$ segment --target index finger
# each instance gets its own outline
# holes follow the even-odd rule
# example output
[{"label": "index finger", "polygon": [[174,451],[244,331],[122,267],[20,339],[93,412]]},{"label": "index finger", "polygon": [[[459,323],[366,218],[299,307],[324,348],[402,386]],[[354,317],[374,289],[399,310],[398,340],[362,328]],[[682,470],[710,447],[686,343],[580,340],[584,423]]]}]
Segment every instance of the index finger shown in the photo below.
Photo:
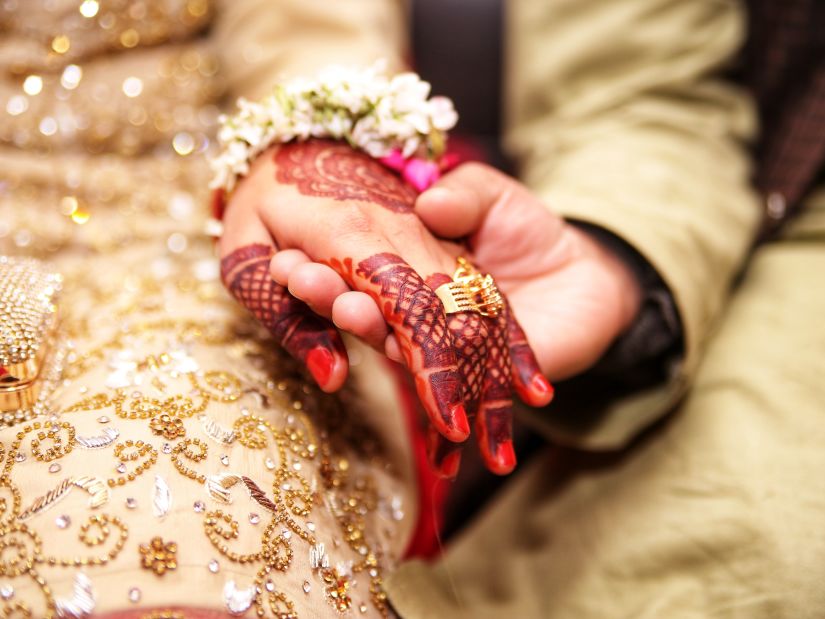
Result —
[{"label": "index finger", "polygon": [[339,272],[353,289],[365,292],[373,297],[399,342],[406,365],[414,376],[418,395],[433,424],[442,435],[455,442],[465,441],[470,431],[464,406],[462,380],[458,370],[457,360],[442,303],[417,272],[398,255],[385,252],[375,254],[353,265],[351,261],[330,260],[330,266]]}]

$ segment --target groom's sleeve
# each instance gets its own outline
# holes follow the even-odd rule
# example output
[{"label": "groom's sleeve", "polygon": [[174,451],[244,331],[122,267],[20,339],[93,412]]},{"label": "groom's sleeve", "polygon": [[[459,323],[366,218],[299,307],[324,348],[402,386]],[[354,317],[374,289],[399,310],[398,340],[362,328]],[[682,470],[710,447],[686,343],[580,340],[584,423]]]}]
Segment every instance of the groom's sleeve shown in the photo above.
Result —
[{"label": "groom's sleeve", "polygon": [[550,2],[515,0],[509,5],[508,120],[507,147],[520,165],[522,180],[552,208],[571,220],[595,226],[623,240],[653,268],[672,296],[681,328],[682,354],[658,384],[592,405],[591,410],[567,413],[562,407],[532,417],[558,439],[593,448],[616,449],[674,406],[691,382],[704,347],[725,302],[731,282],[745,260],[762,216],[759,202],[749,186],[750,164],[747,144],[755,132],[755,115],[749,97],[725,78],[741,49],[747,29],[743,4],[735,0],[557,0]]},{"label": "groom's sleeve", "polygon": [[402,69],[407,58],[406,3],[401,0],[220,0],[213,39],[231,97],[243,96],[254,99],[270,92],[273,84],[284,77],[314,76],[323,67],[333,64],[349,66],[368,66],[379,60],[386,60],[390,71]]}]

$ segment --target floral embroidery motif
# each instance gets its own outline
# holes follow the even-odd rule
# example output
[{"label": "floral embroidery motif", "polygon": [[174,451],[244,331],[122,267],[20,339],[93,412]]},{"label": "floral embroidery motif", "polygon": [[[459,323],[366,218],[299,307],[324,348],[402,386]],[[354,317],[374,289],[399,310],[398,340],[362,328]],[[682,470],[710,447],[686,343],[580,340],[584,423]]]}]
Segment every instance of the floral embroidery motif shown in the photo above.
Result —
[{"label": "floral embroidery motif", "polygon": [[147,544],[140,544],[139,549],[141,557],[141,564],[143,568],[153,571],[157,576],[162,576],[169,571],[175,570],[178,566],[177,559],[177,553],[178,547],[176,541],[164,542],[161,537],[156,536]]},{"label": "floral embroidery motif", "polygon": [[[388,614],[381,585],[383,569],[391,564],[395,521],[384,516],[377,478],[391,479],[374,435],[363,421],[355,392],[333,397],[322,394],[270,340],[261,339],[220,287],[209,243],[200,233],[183,230],[189,219],[164,216],[203,201],[206,170],[180,160],[134,163],[126,156],[120,164],[104,164],[77,183],[56,177],[41,186],[9,170],[9,189],[0,198],[0,213],[10,229],[31,232],[31,244],[12,250],[46,255],[64,275],[66,296],[61,307],[61,333],[69,343],[59,388],[41,414],[0,431],[0,616],[52,618],[81,599],[71,584],[81,572],[100,594],[105,567],[138,581],[123,583],[121,609],[140,608],[154,574],[175,570],[175,578],[190,577],[189,556],[203,561],[193,577],[210,580],[208,603],[220,609],[224,582],[236,573],[239,587],[252,591],[251,613],[261,617],[294,617],[305,596],[312,604],[329,601],[328,613],[338,613],[319,569],[309,569],[304,558],[315,545],[326,543],[329,565],[349,564],[353,607],[372,602],[373,614]],[[145,242],[156,243],[168,223],[174,225],[175,238],[186,236],[187,252],[172,252],[161,261]],[[184,68],[177,60],[169,65],[177,93],[182,75],[213,72],[207,56],[189,57]],[[166,118],[155,124],[151,109],[147,123],[125,125],[135,136],[148,127],[167,145],[178,132]],[[79,66],[70,65],[70,72],[44,74],[44,103],[52,99],[52,89],[79,77]],[[165,528],[186,529],[187,564],[178,566],[178,548]],[[221,481],[213,490],[225,490],[232,504],[213,498],[205,484],[212,475]],[[163,602],[168,611],[151,611],[150,616],[182,617],[174,602]],[[122,133],[118,126],[113,137],[94,141],[94,153],[114,143]],[[31,136],[39,148],[58,138],[40,133],[35,125]],[[305,591],[280,589],[286,581],[312,583]],[[96,84],[89,71],[72,97]],[[5,253],[16,234],[0,237],[0,253]],[[162,169],[163,174],[135,187],[136,180]],[[24,114],[3,123],[31,122],[36,116]],[[158,530],[135,535],[149,521]],[[207,568],[212,561],[221,561],[218,572]],[[95,133],[93,122],[80,145]],[[81,248],[84,260],[71,257]]]},{"label": "floral embroidery motif", "polygon": [[164,413],[151,419],[150,428],[154,434],[162,436],[168,440],[173,440],[186,436],[186,431],[182,419]]}]

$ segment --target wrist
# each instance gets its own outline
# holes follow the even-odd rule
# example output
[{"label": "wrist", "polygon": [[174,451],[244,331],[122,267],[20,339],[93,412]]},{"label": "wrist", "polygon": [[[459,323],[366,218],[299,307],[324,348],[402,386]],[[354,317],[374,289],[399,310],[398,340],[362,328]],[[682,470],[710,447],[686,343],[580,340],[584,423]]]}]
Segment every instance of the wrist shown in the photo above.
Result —
[{"label": "wrist", "polygon": [[211,187],[231,192],[238,180],[249,173],[251,163],[272,145],[307,140],[313,137],[341,140],[402,173],[411,183],[429,186],[445,162],[440,161],[446,147],[446,132],[456,124],[457,116],[450,100],[443,97],[429,97],[430,86],[413,73],[400,74],[389,79],[377,65],[363,70],[329,67],[315,80],[304,78],[276,84],[271,94],[258,102],[240,99],[235,115],[222,117],[217,140],[223,149],[211,161],[214,174]]}]

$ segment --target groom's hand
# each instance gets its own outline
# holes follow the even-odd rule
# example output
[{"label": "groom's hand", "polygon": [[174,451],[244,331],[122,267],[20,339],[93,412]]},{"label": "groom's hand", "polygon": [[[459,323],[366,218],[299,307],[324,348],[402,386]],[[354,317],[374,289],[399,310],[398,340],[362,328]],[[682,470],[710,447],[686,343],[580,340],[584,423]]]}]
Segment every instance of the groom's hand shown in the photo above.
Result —
[{"label": "groom's hand", "polygon": [[416,200],[415,210],[422,220],[437,236],[453,239],[466,237],[474,260],[483,270],[492,274],[500,288],[507,296],[545,375],[552,379],[561,379],[582,372],[595,363],[617,337],[632,323],[640,307],[640,286],[628,265],[586,232],[559,217],[519,182],[485,165],[466,164],[449,173]]}]

